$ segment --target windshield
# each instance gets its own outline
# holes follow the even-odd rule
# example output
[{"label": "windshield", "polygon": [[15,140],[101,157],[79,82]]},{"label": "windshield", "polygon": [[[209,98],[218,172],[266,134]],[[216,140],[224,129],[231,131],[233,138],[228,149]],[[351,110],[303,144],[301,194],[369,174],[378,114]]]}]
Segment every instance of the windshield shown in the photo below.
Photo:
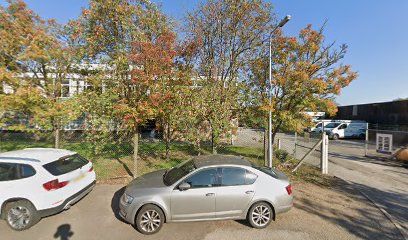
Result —
[{"label": "windshield", "polygon": [[196,168],[193,161],[191,160],[187,161],[186,161],[167,171],[164,176],[164,183],[168,186],[172,185],[173,184],[183,177],[187,175],[189,173],[195,170]]},{"label": "windshield", "polygon": [[326,125],[325,128],[335,128],[339,126],[341,124],[339,123],[330,123]]}]

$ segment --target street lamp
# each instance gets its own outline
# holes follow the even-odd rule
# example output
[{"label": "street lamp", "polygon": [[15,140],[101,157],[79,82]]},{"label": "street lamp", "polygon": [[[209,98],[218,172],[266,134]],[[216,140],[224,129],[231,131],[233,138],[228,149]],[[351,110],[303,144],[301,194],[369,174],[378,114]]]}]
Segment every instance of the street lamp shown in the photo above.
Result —
[{"label": "street lamp", "polygon": [[272,103],[272,36],[276,30],[282,27],[291,19],[291,15],[286,15],[280,22],[273,30],[270,35],[269,40],[269,102],[270,108],[269,108],[268,129],[268,164],[269,168],[272,168],[273,151],[272,136],[272,109],[271,111]]}]

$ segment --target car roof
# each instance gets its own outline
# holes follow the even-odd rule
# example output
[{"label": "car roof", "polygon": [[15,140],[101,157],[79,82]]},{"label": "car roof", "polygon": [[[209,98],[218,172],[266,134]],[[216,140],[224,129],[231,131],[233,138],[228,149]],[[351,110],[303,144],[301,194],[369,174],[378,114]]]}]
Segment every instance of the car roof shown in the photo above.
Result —
[{"label": "car roof", "polygon": [[28,148],[24,149],[0,153],[0,161],[11,161],[28,162],[42,164],[46,164],[54,161],[66,156],[76,154],[75,152],[63,149],[47,148]]},{"label": "car roof", "polygon": [[241,156],[223,155],[204,155],[202,156],[194,157],[193,160],[196,167],[199,168],[208,166],[225,165],[234,165],[247,166],[251,166],[251,163],[242,157]]}]

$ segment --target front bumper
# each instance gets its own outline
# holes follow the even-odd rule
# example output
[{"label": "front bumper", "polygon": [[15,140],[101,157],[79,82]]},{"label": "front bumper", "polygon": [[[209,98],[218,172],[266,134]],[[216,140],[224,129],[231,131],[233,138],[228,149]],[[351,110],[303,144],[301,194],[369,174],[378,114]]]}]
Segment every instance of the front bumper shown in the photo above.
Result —
[{"label": "front bumper", "polygon": [[51,208],[40,210],[39,213],[41,217],[45,217],[57,214],[58,213],[70,208],[70,206],[76,203],[90,192],[91,192],[97,181],[93,181],[93,182],[75,194],[68,198],[61,204],[58,206]]},{"label": "front bumper", "polygon": [[122,219],[123,220],[128,223],[133,224],[133,223],[132,219],[128,219],[128,212],[131,211],[131,204],[129,204],[125,203],[124,199],[124,195],[126,193],[123,193],[123,194],[120,198],[119,203],[119,214]]}]

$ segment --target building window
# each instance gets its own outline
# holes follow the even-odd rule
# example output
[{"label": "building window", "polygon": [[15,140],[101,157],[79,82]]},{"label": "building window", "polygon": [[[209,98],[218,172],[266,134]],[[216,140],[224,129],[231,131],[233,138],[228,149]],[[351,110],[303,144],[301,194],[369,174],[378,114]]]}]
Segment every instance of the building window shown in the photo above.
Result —
[{"label": "building window", "polygon": [[68,80],[64,80],[61,85],[61,97],[64,98],[70,97],[70,81]]}]

